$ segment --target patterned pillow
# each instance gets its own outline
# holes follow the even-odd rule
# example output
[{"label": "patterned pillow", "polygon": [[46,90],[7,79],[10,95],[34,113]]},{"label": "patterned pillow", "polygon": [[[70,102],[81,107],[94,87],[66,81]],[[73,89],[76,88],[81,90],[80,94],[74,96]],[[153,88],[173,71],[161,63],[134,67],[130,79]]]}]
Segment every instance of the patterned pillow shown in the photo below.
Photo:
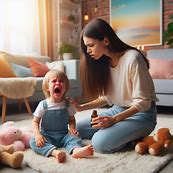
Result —
[{"label": "patterned pillow", "polygon": [[32,72],[33,76],[38,77],[44,77],[45,75],[49,70],[49,68],[44,64],[32,58],[28,58],[28,62],[30,67],[32,70]]},{"label": "patterned pillow", "polygon": [[149,58],[150,67],[149,71],[152,77],[152,78],[157,79],[173,79],[173,60],[168,59],[154,58]]},{"label": "patterned pillow", "polygon": [[16,77],[16,75],[14,74],[12,69],[10,65],[6,59],[4,54],[2,53],[0,53],[0,77],[5,77],[3,78],[8,77]]}]

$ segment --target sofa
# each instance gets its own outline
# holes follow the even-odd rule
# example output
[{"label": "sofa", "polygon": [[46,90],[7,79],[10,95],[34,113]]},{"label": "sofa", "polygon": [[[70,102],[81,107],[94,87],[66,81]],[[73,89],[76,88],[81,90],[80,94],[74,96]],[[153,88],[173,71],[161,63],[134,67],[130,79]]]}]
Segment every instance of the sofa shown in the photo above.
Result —
[{"label": "sofa", "polygon": [[165,48],[167,49],[156,49],[148,50],[147,53],[147,58],[149,59],[150,65],[150,69],[151,75],[153,79],[155,88],[156,95],[159,100],[156,104],[159,106],[173,106],[173,49],[169,48]]},{"label": "sofa", "polygon": [[[56,63],[63,65],[64,70],[70,82],[70,88],[68,93],[66,94],[69,96],[75,98],[80,96],[81,94],[80,82],[79,77],[79,60],[75,59],[70,60],[58,61],[51,62],[51,60],[49,57],[45,56],[32,56],[32,59],[33,59],[41,63],[42,64],[47,65],[49,69],[53,64],[55,68]],[[11,55],[6,53],[4,57],[6,58],[8,63],[11,65],[13,65],[21,67],[26,67],[27,71],[30,67],[28,62],[28,58],[31,57],[31,56]],[[38,102],[43,99],[45,98],[45,97],[42,90],[42,83],[43,77],[38,77],[32,76],[36,81],[35,91],[33,95],[32,96],[28,98],[29,102]],[[13,104],[18,102],[14,99],[8,99],[7,102],[7,104]],[[0,103],[2,106],[2,97],[0,97]],[[0,80],[2,80],[2,77],[0,77]],[[0,60],[1,62],[1,58]]]}]

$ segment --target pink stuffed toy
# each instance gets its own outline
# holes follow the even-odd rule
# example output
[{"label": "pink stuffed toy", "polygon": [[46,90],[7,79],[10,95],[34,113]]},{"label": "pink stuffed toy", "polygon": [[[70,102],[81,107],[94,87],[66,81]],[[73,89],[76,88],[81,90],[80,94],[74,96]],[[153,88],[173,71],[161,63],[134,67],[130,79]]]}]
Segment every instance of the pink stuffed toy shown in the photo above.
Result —
[{"label": "pink stuffed toy", "polygon": [[9,121],[3,124],[1,129],[0,130],[0,144],[5,145],[13,145],[15,151],[24,151],[26,147],[27,149],[29,146],[29,141],[33,134],[32,130],[26,127],[18,128],[14,126],[14,122],[13,121]]}]

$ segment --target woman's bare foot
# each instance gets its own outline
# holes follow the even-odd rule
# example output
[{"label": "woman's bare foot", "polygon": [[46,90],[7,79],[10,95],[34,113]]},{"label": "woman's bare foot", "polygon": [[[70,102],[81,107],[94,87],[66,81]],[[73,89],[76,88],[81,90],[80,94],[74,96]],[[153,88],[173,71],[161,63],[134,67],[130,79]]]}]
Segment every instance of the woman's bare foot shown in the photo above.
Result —
[{"label": "woman's bare foot", "polygon": [[66,158],[66,153],[62,151],[58,150],[53,150],[51,155],[56,158],[56,160],[60,163],[61,163],[65,162]]},{"label": "woman's bare foot", "polygon": [[81,147],[73,149],[73,152],[72,157],[75,158],[83,158],[93,155],[94,151],[92,145],[88,145],[84,147]]}]

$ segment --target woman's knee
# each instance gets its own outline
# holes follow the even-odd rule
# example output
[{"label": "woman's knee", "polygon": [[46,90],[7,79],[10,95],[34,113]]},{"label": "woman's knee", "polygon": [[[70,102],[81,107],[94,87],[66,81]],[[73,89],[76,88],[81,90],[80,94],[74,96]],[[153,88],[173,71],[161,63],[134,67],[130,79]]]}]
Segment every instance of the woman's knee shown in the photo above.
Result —
[{"label": "woman's knee", "polygon": [[128,143],[124,143],[122,144],[121,142],[121,144],[117,142],[116,144],[116,142],[112,143],[111,139],[109,140],[108,140],[101,135],[99,138],[97,135],[94,135],[92,139],[92,144],[94,148],[95,151],[99,153],[107,154],[116,152],[120,150],[126,146],[127,144]]},{"label": "woman's knee", "polygon": [[104,138],[104,136],[98,133],[95,133],[93,137],[92,138],[92,144],[94,148],[95,151],[99,153],[111,153],[112,146],[110,146],[109,141],[106,140],[108,139]]}]

